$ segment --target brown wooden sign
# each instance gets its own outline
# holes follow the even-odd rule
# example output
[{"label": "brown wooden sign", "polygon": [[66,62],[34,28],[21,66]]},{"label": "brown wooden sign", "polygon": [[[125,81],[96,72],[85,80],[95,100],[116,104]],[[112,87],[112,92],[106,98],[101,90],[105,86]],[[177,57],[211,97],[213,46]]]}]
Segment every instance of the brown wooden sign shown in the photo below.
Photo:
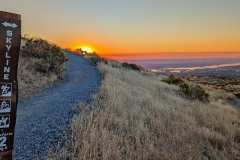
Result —
[{"label": "brown wooden sign", "polygon": [[21,36],[21,16],[16,14],[9,13],[0,11],[0,160],[5,159],[12,159],[12,154],[14,138],[14,133],[16,121],[16,116],[18,97],[17,69],[18,65],[18,61],[20,48]]}]

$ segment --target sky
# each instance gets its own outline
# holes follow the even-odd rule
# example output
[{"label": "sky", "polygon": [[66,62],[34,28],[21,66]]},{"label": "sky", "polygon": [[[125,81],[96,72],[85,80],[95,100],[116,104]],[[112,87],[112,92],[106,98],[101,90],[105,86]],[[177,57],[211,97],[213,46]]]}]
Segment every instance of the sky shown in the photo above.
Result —
[{"label": "sky", "polygon": [[[17,13],[22,15],[22,34],[39,37],[46,39],[59,45],[65,48],[70,48],[74,49],[86,46],[91,48],[100,54],[109,57],[120,58],[124,56],[128,58],[174,58],[178,57],[183,58],[225,57],[240,57],[240,0],[0,0],[0,10],[10,12]],[[203,54],[201,52],[208,52]]]}]

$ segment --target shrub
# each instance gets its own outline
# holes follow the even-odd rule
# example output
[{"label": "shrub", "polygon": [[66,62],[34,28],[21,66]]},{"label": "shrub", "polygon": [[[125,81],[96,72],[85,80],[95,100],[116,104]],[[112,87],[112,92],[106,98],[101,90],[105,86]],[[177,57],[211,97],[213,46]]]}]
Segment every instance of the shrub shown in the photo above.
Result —
[{"label": "shrub", "polygon": [[83,56],[84,58],[89,59],[91,65],[97,66],[98,63],[101,62],[107,65],[108,64],[108,60],[105,59],[100,57],[99,55],[95,53],[89,54],[90,53],[85,53]]},{"label": "shrub", "polygon": [[49,71],[50,66],[51,65],[47,63],[40,59],[38,60],[36,60],[34,64],[34,67],[36,71],[38,71],[46,73]]},{"label": "shrub", "polygon": [[132,64],[125,62],[123,64],[122,62],[122,67],[134,70],[139,71],[143,70],[141,69],[143,68],[135,64]]},{"label": "shrub", "polygon": [[209,96],[203,88],[197,85],[191,84],[189,84],[180,78],[177,77],[173,75],[170,75],[167,79],[161,80],[164,82],[170,84],[176,85],[180,87],[180,91],[181,95],[182,95],[187,98],[191,100],[198,100],[202,102],[209,102]]},{"label": "shrub", "polygon": [[179,85],[185,82],[180,78],[173,76],[175,75],[171,75],[166,79],[162,80],[162,81],[167,83],[170,84]]},{"label": "shrub", "polygon": [[106,65],[110,64],[109,63],[108,60],[107,60],[103,58],[102,59],[103,63]]},{"label": "shrub", "polygon": [[89,59],[91,64],[96,66],[99,61],[100,63],[100,58],[96,56],[91,57]]},{"label": "shrub", "polygon": [[240,100],[240,94],[235,94],[237,98],[239,98]]},{"label": "shrub", "polygon": [[209,102],[209,96],[203,88],[197,85],[189,84],[188,85],[185,81],[185,83],[180,84],[180,92],[186,97],[192,100],[198,100],[202,102]]},{"label": "shrub", "polygon": [[36,71],[47,72],[53,72],[57,74],[57,75],[61,75],[64,70],[65,66],[65,61],[66,63],[67,59],[62,49],[56,45],[55,44],[51,44],[47,41],[39,38],[31,38],[27,39],[26,45],[22,48],[21,53],[22,56],[28,58],[34,58],[38,60],[34,64]]}]

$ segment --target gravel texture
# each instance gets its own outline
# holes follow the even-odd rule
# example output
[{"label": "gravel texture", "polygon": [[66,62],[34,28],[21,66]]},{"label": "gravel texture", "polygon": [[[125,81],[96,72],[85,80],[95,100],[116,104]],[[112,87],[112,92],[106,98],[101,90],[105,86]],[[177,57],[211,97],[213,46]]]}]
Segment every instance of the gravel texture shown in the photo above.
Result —
[{"label": "gravel texture", "polygon": [[84,59],[80,56],[69,52],[66,52],[69,60],[67,64],[67,71],[65,80],[62,81],[54,85],[40,93],[31,97],[31,98],[20,101],[18,106],[16,130],[15,131],[14,156],[16,160],[37,159],[47,159],[47,155],[46,151],[50,149],[64,141],[67,136],[67,132],[70,128],[70,123],[73,116],[72,110],[75,105],[82,101],[87,102],[91,100],[91,95],[95,92],[101,81],[101,75],[97,68],[91,65],[88,60]]}]

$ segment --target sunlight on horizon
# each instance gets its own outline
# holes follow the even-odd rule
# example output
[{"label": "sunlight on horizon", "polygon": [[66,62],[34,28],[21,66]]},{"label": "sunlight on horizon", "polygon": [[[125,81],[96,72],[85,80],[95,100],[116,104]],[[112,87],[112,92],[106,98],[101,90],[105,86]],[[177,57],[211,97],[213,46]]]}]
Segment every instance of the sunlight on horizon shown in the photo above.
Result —
[{"label": "sunlight on horizon", "polygon": [[94,51],[92,48],[88,47],[81,47],[82,51],[89,53],[93,53]]},{"label": "sunlight on horizon", "polygon": [[97,48],[92,45],[86,44],[82,44],[80,45],[76,46],[78,47],[73,47],[72,50],[79,50],[86,53],[97,53],[97,50],[94,48]]}]

